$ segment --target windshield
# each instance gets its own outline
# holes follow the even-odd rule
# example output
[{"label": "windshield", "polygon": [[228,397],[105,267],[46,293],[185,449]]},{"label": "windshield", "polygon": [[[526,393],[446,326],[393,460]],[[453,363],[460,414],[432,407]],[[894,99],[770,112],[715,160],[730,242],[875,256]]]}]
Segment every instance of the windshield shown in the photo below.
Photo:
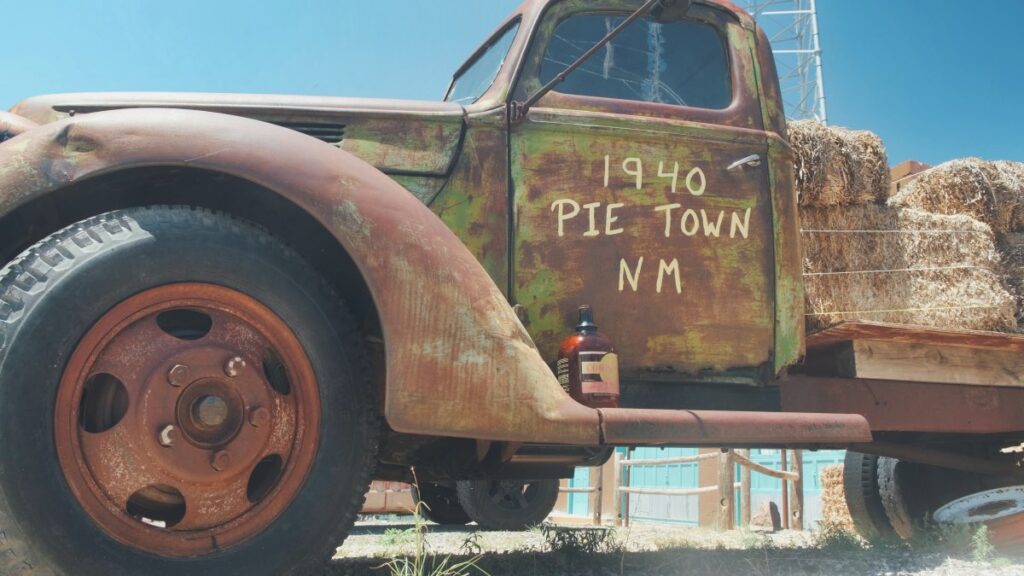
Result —
[{"label": "windshield", "polygon": [[519,27],[518,21],[494,38],[487,49],[470,65],[463,70],[461,74],[457,75],[445,100],[461,104],[469,104],[475,102],[484,94],[494,81],[509,51]]}]

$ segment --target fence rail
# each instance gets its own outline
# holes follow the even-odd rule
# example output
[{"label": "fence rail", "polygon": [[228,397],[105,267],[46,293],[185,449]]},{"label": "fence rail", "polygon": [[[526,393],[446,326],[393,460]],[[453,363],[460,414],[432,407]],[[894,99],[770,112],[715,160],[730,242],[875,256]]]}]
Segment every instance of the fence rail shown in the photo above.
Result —
[{"label": "fence rail", "polygon": [[[751,460],[748,450],[724,450],[688,456],[659,459],[637,459],[623,458],[620,452],[614,453],[611,463],[613,479],[612,496],[612,513],[615,524],[629,524],[629,507],[622,504],[624,499],[628,505],[629,495],[652,495],[676,497],[717,494],[715,520],[715,528],[723,530],[736,528],[736,490],[740,491],[740,519],[743,526],[749,525],[751,517],[751,473],[759,473],[782,481],[781,514],[784,528],[803,529],[803,501],[802,452],[782,450],[781,469],[777,470]],[[634,487],[629,485],[630,469],[639,466],[662,466],[703,462],[717,459],[717,484],[690,488],[678,488]],[[593,524],[603,524],[603,468],[591,468],[591,485],[587,487],[561,487],[560,492],[568,494],[589,494]],[[737,482],[735,477],[736,465],[740,466],[741,478]],[[787,452],[791,452],[792,458],[787,458]],[[793,464],[791,470],[787,460]]]},{"label": "fence rail", "polygon": [[624,467],[637,466],[662,465],[667,465],[689,463],[718,458],[720,456],[716,453],[708,453],[689,456],[660,459],[642,459],[624,460],[620,461],[620,465]]}]

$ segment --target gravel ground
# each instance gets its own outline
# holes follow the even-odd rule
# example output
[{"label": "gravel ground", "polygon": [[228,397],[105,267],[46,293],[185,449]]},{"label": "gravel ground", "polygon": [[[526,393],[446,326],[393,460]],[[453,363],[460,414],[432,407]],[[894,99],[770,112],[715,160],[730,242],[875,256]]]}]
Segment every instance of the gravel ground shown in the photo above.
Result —
[{"label": "gravel ground", "polygon": [[[844,543],[821,545],[811,533],[787,531],[768,536],[744,531],[721,533],[697,528],[641,525],[611,530],[600,545],[561,546],[553,533],[536,529],[519,533],[478,531],[474,526],[453,528],[426,524],[424,542],[427,552],[435,558],[467,559],[480,554],[479,564],[490,576],[629,575],[800,575],[965,576],[979,574],[998,576],[1024,576],[1024,558],[997,557],[989,562],[972,561],[968,550],[952,553],[931,545],[926,552],[902,547],[865,549]],[[414,523],[407,521],[389,522],[360,522],[322,576],[353,574],[388,575],[382,565],[394,557],[414,555],[417,543]],[[588,528],[560,528],[560,538],[587,538]]]}]

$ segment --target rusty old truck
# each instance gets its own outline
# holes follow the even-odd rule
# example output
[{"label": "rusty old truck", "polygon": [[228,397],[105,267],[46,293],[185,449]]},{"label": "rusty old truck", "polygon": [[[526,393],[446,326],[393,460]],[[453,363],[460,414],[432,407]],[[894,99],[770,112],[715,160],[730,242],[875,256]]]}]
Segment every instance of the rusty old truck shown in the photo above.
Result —
[{"label": "rusty old truck", "polygon": [[[39,96],[0,114],[0,434],[0,573],[7,575],[303,574],[330,556],[354,523],[371,480],[416,482],[433,514],[494,524],[530,522],[549,505],[551,483],[579,466],[600,464],[616,446],[851,448],[846,490],[857,525],[866,533],[903,532],[955,498],[1020,483],[1019,454],[1007,450],[1024,440],[1024,389],[1016,365],[1024,346],[1021,336],[854,322],[806,333],[797,202],[782,102],[769,40],[749,15],[725,0],[529,0],[514,12],[455,74],[443,103],[284,96],[110,93]],[[595,342],[594,323],[606,337],[601,345],[563,358],[564,341]],[[1018,503],[990,502],[968,513],[989,517]],[[604,394],[573,395],[573,378]],[[590,306],[577,334],[577,310]]]}]

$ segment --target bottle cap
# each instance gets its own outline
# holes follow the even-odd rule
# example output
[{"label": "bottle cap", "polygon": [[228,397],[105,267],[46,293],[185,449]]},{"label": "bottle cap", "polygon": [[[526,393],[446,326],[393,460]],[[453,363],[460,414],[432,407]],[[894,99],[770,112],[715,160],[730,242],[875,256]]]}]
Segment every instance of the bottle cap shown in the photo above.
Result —
[{"label": "bottle cap", "polygon": [[579,306],[578,313],[579,311],[579,321],[576,327],[576,331],[596,331],[598,328],[593,319],[593,313],[592,308],[588,305]]}]

